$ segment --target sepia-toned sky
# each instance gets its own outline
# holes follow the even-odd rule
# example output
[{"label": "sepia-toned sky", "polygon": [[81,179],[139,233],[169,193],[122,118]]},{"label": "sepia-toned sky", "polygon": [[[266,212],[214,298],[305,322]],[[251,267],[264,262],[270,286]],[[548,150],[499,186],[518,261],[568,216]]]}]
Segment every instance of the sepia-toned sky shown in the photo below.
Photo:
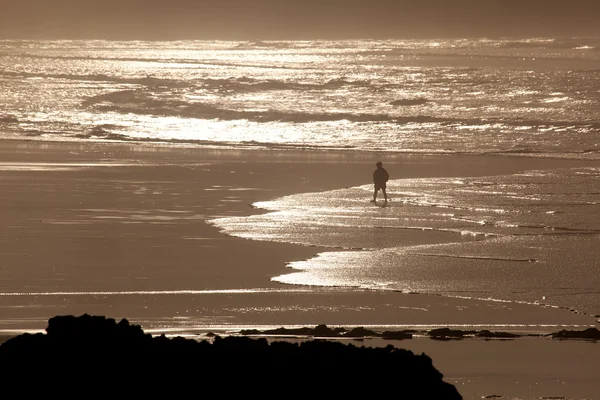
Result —
[{"label": "sepia-toned sky", "polygon": [[488,36],[492,37],[553,36],[600,36],[600,0],[314,0],[0,0],[0,38],[53,38],[144,39],[224,39],[245,40],[268,39],[361,38],[412,38]]}]

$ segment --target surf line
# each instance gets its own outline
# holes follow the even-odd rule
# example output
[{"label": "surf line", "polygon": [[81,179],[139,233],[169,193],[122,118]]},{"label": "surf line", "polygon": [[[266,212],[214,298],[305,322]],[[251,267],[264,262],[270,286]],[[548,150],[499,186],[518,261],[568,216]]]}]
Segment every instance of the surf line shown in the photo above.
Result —
[{"label": "surf line", "polygon": [[231,289],[209,290],[175,290],[141,291],[118,291],[62,292],[24,292],[0,293],[0,296],[4,297],[29,296],[91,296],[114,295],[168,295],[179,294],[184,295],[193,294],[242,294],[265,293],[294,293],[309,292],[312,290],[306,289],[281,289],[259,288],[253,289]]}]

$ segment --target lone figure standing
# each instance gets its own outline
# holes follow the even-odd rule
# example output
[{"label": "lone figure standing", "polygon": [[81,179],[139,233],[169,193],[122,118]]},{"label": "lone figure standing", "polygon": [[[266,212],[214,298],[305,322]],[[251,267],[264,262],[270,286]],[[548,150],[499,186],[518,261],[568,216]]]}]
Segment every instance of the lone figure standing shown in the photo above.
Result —
[{"label": "lone figure standing", "polygon": [[373,199],[371,202],[375,203],[377,198],[378,191],[381,190],[384,196],[385,202],[386,204],[387,202],[386,184],[389,179],[389,175],[387,171],[382,167],[382,162],[376,162],[377,169],[374,171],[373,176],[374,188]]}]

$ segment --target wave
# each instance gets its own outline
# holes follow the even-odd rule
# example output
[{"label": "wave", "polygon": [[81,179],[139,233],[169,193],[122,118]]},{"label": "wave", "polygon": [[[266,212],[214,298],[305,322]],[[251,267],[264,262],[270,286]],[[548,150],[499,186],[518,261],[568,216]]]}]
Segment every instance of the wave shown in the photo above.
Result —
[{"label": "wave", "polygon": [[[386,114],[336,112],[336,113],[298,112],[275,110],[260,111],[240,110],[229,109],[206,103],[157,98],[142,90],[125,90],[99,95],[83,101],[82,106],[106,112],[116,112],[126,114],[133,114],[167,116],[175,116],[188,118],[230,120],[246,120],[254,122],[284,122],[297,123],[343,121],[358,123],[366,122],[387,123],[399,125],[412,124],[423,124],[434,123],[444,127],[461,126],[483,126],[496,125],[500,127],[565,128],[585,128],[594,133],[600,133],[600,121],[562,121],[540,120],[481,118],[465,118],[439,117],[427,115],[397,116]],[[268,85],[273,83],[264,83]]]},{"label": "wave", "polygon": [[533,258],[524,258],[504,257],[482,256],[465,255],[453,254],[443,254],[427,253],[423,253],[415,252],[414,255],[425,257],[453,258],[455,259],[478,260],[501,261],[517,262],[530,263],[536,263],[540,261]]},{"label": "wave", "polygon": [[216,60],[180,58],[165,58],[121,57],[80,56],[68,56],[46,55],[23,53],[10,55],[13,57],[48,60],[84,61],[113,62],[136,62],[147,63],[170,64],[185,64],[199,66],[210,66],[233,67],[245,67],[267,69],[301,70],[312,69],[312,67],[300,67],[296,65],[291,66],[281,65],[250,63],[226,62]]},{"label": "wave", "polygon": [[[280,151],[295,150],[328,151],[352,151],[359,150],[365,153],[419,155],[457,155],[518,156],[582,160],[582,153],[575,151],[566,152],[562,151],[527,151],[508,153],[501,149],[482,149],[466,147],[454,148],[427,148],[383,146],[370,146],[359,143],[321,143],[292,142],[284,143],[258,139],[241,141],[237,140],[223,140],[167,137],[133,136],[119,128],[122,133],[109,131],[105,128],[94,127],[85,132],[81,132],[80,128],[75,132],[58,132],[39,129],[22,130],[14,136],[8,136],[6,131],[2,133],[0,140],[4,138],[16,138],[22,140],[28,140],[60,142],[76,140],[84,140],[132,143],[142,145],[146,143],[151,144],[170,145],[216,149],[274,150]],[[478,235],[481,233],[467,233],[471,235]],[[598,160],[595,156],[592,160]]]},{"label": "wave", "polygon": [[598,39],[570,38],[554,38],[552,39],[528,39],[500,42],[498,47],[518,49],[524,48],[525,49],[537,48],[546,49],[593,49],[598,43]]},{"label": "wave", "polygon": [[313,84],[294,82],[287,82],[273,79],[267,80],[260,80],[244,77],[239,78],[217,79],[203,79],[200,84],[207,89],[222,92],[245,93],[249,92],[272,91],[278,90],[283,91],[316,90],[333,90],[349,86],[369,88],[374,85],[372,81],[362,80],[352,80],[345,78],[332,79],[321,84]]},{"label": "wave", "polygon": [[46,59],[55,60],[63,60],[86,61],[108,61],[115,62],[113,61],[132,62],[164,63],[191,64],[198,64],[199,60],[182,59],[170,58],[172,59],[160,58],[130,57],[113,57],[91,56],[77,56],[55,55],[47,55],[24,53],[15,53],[11,55],[13,57],[35,59],[48,60]]},{"label": "wave", "polygon": [[[261,49],[287,49],[298,48],[297,44],[302,43],[302,41],[298,42],[294,41],[268,41],[256,40],[254,41],[249,41],[237,44],[232,47],[232,49],[246,50]],[[310,47],[312,42],[305,42],[307,47]]]},{"label": "wave", "polygon": [[116,140],[123,141],[127,140],[127,135],[115,133],[111,131],[113,130],[121,128],[112,124],[104,124],[102,125],[95,126],[85,132],[79,133],[74,135],[74,137],[82,139],[96,138],[100,138],[110,140]]},{"label": "wave", "polygon": [[587,38],[581,37],[555,38],[544,37],[542,38],[527,38],[510,40],[508,39],[476,39],[470,40],[454,39],[432,40],[402,40],[382,42],[383,41],[375,41],[369,46],[369,50],[363,50],[358,54],[365,55],[388,55],[399,52],[411,52],[435,49],[439,49],[443,51],[450,49],[460,51],[472,51],[470,50],[484,51],[488,49],[492,51],[499,48],[510,49],[575,49],[588,50],[597,49],[600,44],[600,39],[592,37]]},{"label": "wave", "polygon": [[[372,87],[374,83],[370,80],[352,80],[343,77],[329,80],[323,83],[313,83],[288,82],[273,79],[261,80],[245,77],[220,79],[212,78],[200,78],[192,80],[182,80],[159,78],[153,76],[137,77],[123,77],[100,74],[81,75],[77,74],[52,74],[4,71],[0,73],[0,77],[27,79],[58,79],[88,82],[102,82],[137,85],[153,88],[186,88],[195,89],[199,88],[224,93],[243,93],[280,90],[333,90],[350,86],[365,88]],[[377,86],[383,86],[379,82]]]},{"label": "wave", "polygon": [[585,62],[594,65],[599,62],[597,54],[591,55],[582,53],[577,55],[562,53],[542,55],[540,54],[524,56],[523,54],[494,54],[492,51],[479,53],[468,51],[463,53],[449,52],[418,52],[414,53],[415,56],[440,58],[441,57],[447,57],[451,59],[456,58],[460,58],[472,60],[478,59],[483,60],[516,60],[518,61],[528,57],[537,60],[538,62],[543,60],[548,61],[572,61]]},{"label": "wave", "polygon": [[600,44],[594,45],[581,45],[573,44],[572,47],[568,46],[543,46],[535,44],[522,44],[516,42],[511,44],[501,43],[494,46],[482,47],[474,47],[454,48],[442,47],[435,49],[418,47],[414,48],[395,48],[384,50],[368,50],[358,53],[366,57],[386,57],[395,58],[409,56],[414,57],[437,58],[444,58],[455,59],[460,58],[472,60],[521,60],[525,57],[534,58],[539,61],[543,60],[552,61],[573,61],[597,63],[600,50]]},{"label": "wave", "polygon": [[[72,136],[78,139],[94,139],[103,141],[120,142],[125,142],[139,144],[147,143],[150,144],[169,144],[181,146],[200,146],[204,148],[219,149],[235,149],[258,150],[297,150],[334,151],[357,150],[357,146],[348,145],[342,146],[310,144],[276,143],[256,141],[240,142],[233,142],[184,138],[186,139],[170,138],[132,137],[125,134],[110,132],[98,127],[91,129],[88,133],[79,133]],[[42,136],[47,134],[47,132],[40,132],[38,136]]]},{"label": "wave", "polygon": [[[136,90],[128,90],[101,95],[83,102],[82,105],[86,107],[93,107],[98,110],[108,112],[116,112],[126,114],[134,114],[168,116],[176,116],[189,118],[231,120],[246,120],[254,122],[280,122],[301,123],[339,121],[343,120],[357,123],[364,122],[384,122],[400,124],[417,123],[442,123],[446,124],[457,123],[459,120],[427,116],[401,117],[393,117],[384,114],[352,113],[326,113],[292,112],[275,110],[261,111],[235,110],[223,108],[203,103],[190,103],[185,101],[156,99],[148,97]],[[462,121],[471,124],[475,121]]]},{"label": "wave", "polygon": [[0,77],[18,78],[25,79],[57,79],[94,82],[104,82],[124,84],[140,85],[148,87],[159,88],[182,88],[189,87],[190,83],[186,81],[158,78],[151,76],[132,78],[117,77],[103,74],[77,75],[75,74],[48,74],[38,73],[16,72],[5,71],[0,73]]}]

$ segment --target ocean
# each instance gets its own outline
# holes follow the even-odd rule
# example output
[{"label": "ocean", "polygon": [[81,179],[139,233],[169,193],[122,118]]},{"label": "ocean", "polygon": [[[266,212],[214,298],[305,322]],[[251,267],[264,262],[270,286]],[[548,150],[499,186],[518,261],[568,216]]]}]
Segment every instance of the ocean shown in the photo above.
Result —
[{"label": "ocean", "polygon": [[290,273],[271,278],[279,283],[325,287],[352,287],[539,304],[597,316],[600,312],[600,168],[594,162],[600,159],[600,38],[479,39],[456,40],[267,41],[257,42],[189,41],[167,42],[53,41],[0,41],[0,139],[86,143],[111,142],[194,147],[365,152],[408,155],[455,154],[590,160],[590,167],[546,169],[501,176],[404,179],[392,179],[388,184],[391,200],[387,207],[364,207],[373,190],[370,184],[324,192],[298,194],[253,204],[266,212],[246,217],[216,218],[209,222],[227,234],[258,240],[279,241],[335,249],[305,261],[290,263]]},{"label": "ocean", "polygon": [[323,148],[411,153],[523,154],[550,157],[599,158],[600,39],[541,39],[515,40],[444,40],[221,42],[0,41],[0,132],[7,136],[34,140],[158,142],[215,146]]}]

